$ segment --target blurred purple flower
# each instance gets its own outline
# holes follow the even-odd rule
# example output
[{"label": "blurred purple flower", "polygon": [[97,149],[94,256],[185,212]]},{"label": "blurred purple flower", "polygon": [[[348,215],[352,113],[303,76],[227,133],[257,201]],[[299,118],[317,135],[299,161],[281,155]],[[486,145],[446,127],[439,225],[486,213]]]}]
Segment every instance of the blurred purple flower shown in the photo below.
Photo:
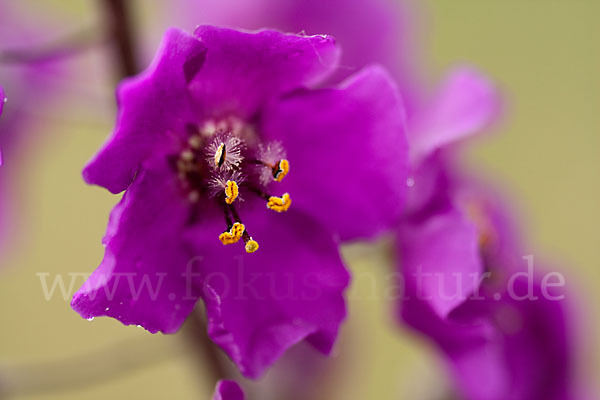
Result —
[{"label": "blurred purple flower", "polygon": [[[99,114],[98,99],[87,91],[88,85],[95,80],[87,67],[81,65],[80,51],[84,50],[84,46],[66,51],[70,43],[62,41],[66,34],[74,29],[73,22],[55,15],[39,15],[19,2],[0,2],[0,79],[6,100],[0,124],[0,145],[4,164],[0,170],[0,246],[3,254],[15,248],[15,241],[21,238],[20,230],[24,226],[31,213],[23,211],[23,172],[28,170],[26,163],[31,163],[30,155],[46,144],[45,139],[49,128],[58,121],[67,121],[78,118],[92,108],[94,117]],[[60,108],[67,100],[72,101],[67,112]],[[93,107],[89,107],[91,100],[95,100]]]},{"label": "blurred purple flower", "polygon": [[245,397],[243,392],[239,385],[234,381],[226,380],[222,380],[217,383],[214,395],[212,400],[244,400]]},{"label": "blurred purple flower", "polygon": [[[519,235],[498,196],[462,175],[456,167],[449,144],[480,129],[492,113],[483,110],[496,108],[473,100],[493,98],[481,93],[493,94],[488,85],[472,84],[465,85],[448,85],[448,87],[476,88],[469,101],[469,90],[457,91],[460,99],[453,101],[437,101],[441,106],[433,109],[450,111],[433,113],[436,117],[417,126],[438,127],[416,132],[431,132],[410,138],[413,167],[406,216],[398,230],[397,243],[400,255],[400,268],[405,279],[405,293],[400,314],[403,321],[438,345],[447,356],[461,396],[475,400],[502,400],[568,399],[571,360],[566,303],[542,296],[541,276],[523,272],[523,252]],[[535,300],[515,300],[514,292],[520,296],[528,291]],[[456,82],[466,82],[463,77]]]},{"label": "blurred purple flower", "polygon": [[[566,306],[563,301],[554,301],[542,296],[541,277],[523,272],[523,252],[520,237],[498,196],[467,178],[457,169],[455,145],[465,139],[481,132],[497,117],[500,107],[499,97],[490,81],[471,68],[458,68],[452,72],[438,93],[431,100],[408,102],[414,105],[407,115],[411,165],[407,205],[403,219],[397,231],[400,269],[404,278],[405,295],[401,304],[400,317],[406,324],[438,345],[447,356],[461,396],[472,400],[526,400],[567,398],[572,359],[570,348]],[[509,283],[516,294],[528,290],[537,300],[517,300],[508,293]],[[518,277],[510,283],[510,276]]]},{"label": "blurred purple flower", "polygon": [[[2,113],[5,101],[6,101],[6,96],[5,96],[3,88],[0,85],[0,115],[1,117]],[[2,158],[1,149],[0,150],[0,166],[1,166],[3,162]]]},{"label": "blurred purple flower", "polygon": [[2,109],[3,111],[4,104],[6,100],[6,96],[5,96],[3,88],[0,85],[0,116],[2,113]]},{"label": "blurred purple flower", "polygon": [[[442,281],[430,280],[420,289],[429,294],[439,294],[440,289],[453,289],[456,285],[456,280],[452,273],[468,276],[481,273],[482,269],[475,228],[464,212],[465,208],[458,204],[457,193],[462,178],[454,166],[454,145],[466,138],[482,131],[497,117],[500,102],[493,84],[484,76],[471,68],[460,68],[451,73],[437,95],[432,100],[422,103],[409,118],[408,138],[410,147],[411,173],[406,183],[409,187],[405,212],[399,227],[399,244],[403,247],[402,258],[402,269],[412,271],[418,267],[425,274],[442,274]],[[474,289],[478,281],[472,279],[463,281],[458,289],[462,292],[455,298],[442,298],[438,295],[431,299],[430,304],[440,316],[445,316],[460,303],[459,299],[468,296]]]},{"label": "blurred purple flower", "polygon": [[[247,33],[201,25],[193,35],[170,29],[152,66],[139,76],[125,81],[118,90],[120,112],[115,132],[83,172],[86,182],[103,186],[115,193],[126,190],[121,203],[113,210],[104,242],[107,249],[101,265],[74,297],[72,307],[86,318],[108,315],[126,324],[138,324],[152,332],[175,332],[201,296],[207,308],[209,336],[226,351],[246,376],[257,377],[289,347],[304,339],[323,353],[329,353],[346,312],[342,294],[348,283],[348,275],[339,257],[337,237],[344,239],[368,238],[390,228],[400,214],[405,187],[396,183],[406,179],[408,158],[402,106],[393,84],[382,68],[368,67],[336,88],[310,90],[302,87],[320,82],[335,68],[338,52],[331,37],[286,35],[273,31]],[[246,246],[221,246],[227,244],[243,240]],[[133,291],[146,285],[157,290]],[[284,195],[272,196],[272,189]]]},{"label": "blurred purple flower", "polygon": [[456,195],[455,208],[433,215],[418,224],[408,224],[399,229],[398,244],[401,254],[401,267],[406,279],[406,291],[401,310],[401,318],[411,327],[435,342],[447,356],[460,393],[465,399],[484,400],[514,399],[518,400],[569,399],[570,374],[573,366],[568,310],[560,289],[542,286],[544,279],[532,270],[522,268],[525,262],[518,257],[523,254],[510,226],[506,213],[493,197],[479,188]]},{"label": "blurred purple flower", "polygon": [[[51,82],[61,67],[47,63],[12,63],[2,59],[0,63],[0,81],[3,85],[0,105],[3,115],[0,121],[0,144],[3,165],[0,171],[0,218],[3,222],[0,226],[0,248],[11,248],[14,240],[25,217],[19,211],[19,191],[15,190],[16,176],[22,169],[18,164],[23,152],[27,150],[30,140],[33,136],[33,125],[48,106],[47,102],[50,92],[56,97],[60,92],[56,87],[54,91],[49,90]],[[41,38],[46,28],[46,36],[52,29],[47,26],[34,25],[27,17],[25,13],[19,11],[17,6],[8,2],[0,2],[0,59],[5,55],[5,51],[21,48],[25,48]]]}]

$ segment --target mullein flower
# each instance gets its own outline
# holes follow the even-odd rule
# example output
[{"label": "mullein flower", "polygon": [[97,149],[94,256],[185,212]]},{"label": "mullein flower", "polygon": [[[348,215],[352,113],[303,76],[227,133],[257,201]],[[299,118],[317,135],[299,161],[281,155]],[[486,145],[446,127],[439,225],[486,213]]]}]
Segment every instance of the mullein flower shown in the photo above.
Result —
[{"label": "mullein flower", "polygon": [[301,32],[308,34],[327,32],[335,37],[344,46],[341,61],[342,68],[338,68],[328,80],[334,82],[349,76],[370,63],[384,64],[402,88],[403,97],[409,86],[414,84],[414,68],[411,55],[413,42],[410,30],[416,13],[412,11],[413,6],[406,1],[374,0],[261,0],[208,0],[200,2],[196,0],[175,0],[176,6],[164,6],[155,24],[167,23],[192,28],[201,23],[247,29],[256,29],[267,27],[289,32]]},{"label": "mullein flower", "polygon": [[559,289],[543,286],[544,278],[539,274],[541,267],[535,272],[524,267],[525,261],[520,258],[523,252],[515,231],[497,195],[470,183],[461,182],[453,191],[455,208],[437,212],[417,224],[407,224],[398,231],[398,247],[402,253],[401,268],[406,278],[406,291],[400,314],[403,321],[416,331],[432,340],[447,357],[461,398],[478,400],[523,399],[572,399],[571,374],[574,368],[570,311]]},{"label": "mullein flower", "polygon": [[3,111],[4,104],[6,101],[6,96],[5,96],[3,88],[0,85],[0,116],[2,113],[2,109]]},{"label": "mullein flower", "polygon": [[[149,70],[122,83],[118,90],[119,115],[115,132],[82,173],[86,181],[117,193],[126,190],[122,200],[112,212],[104,242],[107,251],[99,268],[75,295],[71,306],[84,317],[111,316],[126,324],[137,324],[152,332],[175,333],[200,297],[206,305],[209,337],[227,353],[247,377],[257,377],[289,347],[304,339],[323,353],[329,353],[346,312],[343,294],[349,280],[338,251],[339,240],[369,238],[389,228],[399,216],[406,187],[396,183],[406,179],[408,158],[402,105],[392,82],[380,67],[369,67],[335,88],[311,89],[335,69],[339,53],[331,37],[288,35],[269,30],[252,33],[201,25],[192,35],[171,28]],[[143,287],[156,289],[136,291]]]},{"label": "mullein flower", "polygon": [[484,76],[473,69],[462,67],[452,72],[440,90],[431,100],[412,102],[418,105],[408,117],[409,128],[407,134],[410,146],[410,175],[406,183],[409,188],[405,211],[398,229],[399,238],[398,243],[407,251],[402,253],[402,267],[410,278],[413,271],[405,271],[418,266],[426,274],[441,274],[443,281],[426,280],[421,289],[425,294],[434,296],[429,304],[443,317],[473,291],[478,279],[461,279],[458,295],[451,298],[439,296],[440,289],[455,289],[455,273],[467,278],[471,274],[481,274],[482,266],[478,251],[478,243],[475,237],[475,227],[467,217],[465,208],[457,204],[456,193],[461,177],[454,164],[455,148],[463,140],[480,132],[496,118],[499,110],[499,100],[493,84]]},{"label": "mullein flower", "polygon": [[[465,139],[481,133],[498,115],[500,102],[493,84],[474,69],[462,67],[453,71],[437,94],[429,100],[422,94],[406,101],[412,106],[407,113],[411,173],[407,183],[409,189],[404,216],[396,231],[400,270],[404,279],[405,290],[399,313],[401,320],[418,333],[433,341],[446,356],[460,397],[473,400],[528,399],[569,399],[573,357],[570,353],[573,339],[569,328],[569,309],[564,300],[555,301],[543,296],[542,277],[534,273],[529,282],[525,277],[522,241],[498,195],[467,178],[456,166],[456,146]],[[530,291],[535,300],[516,300],[508,290],[510,285],[518,295]],[[510,279],[515,273],[518,277],[509,285]]]},{"label": "mullein flower", "polygon": [[[473,70],[464,69],[454,73],[436,98],[409,120],[409,137],[411,157],[411,175],[408,181],[409,191],[405,214],[397,230],[397,247],[399,251],[399,268],[404,278],[405,292],[399,315],[405,324],[434,342],[446,356],[460,398],[477,400],[524,399],[569,399],[569,375],[572,370],[571,338],[569,328],[569,310],[564,301],[554,301],[542,296],[541,277],[535,274],[529,281],[521,275],[510,284],[511,275],[524,273],[522,256],[524,252],[517,230],[498,196],[462,174],[456,166],[454,147],[461,140],[479,132],[495,117],[499,105],[492,84]],[[535,300],[518,300],[511,296],[509,285],[519,295],[530,291]]]},{"label": "mullein flower", "polygon": [[45,21],[32,24],[29,14],[18,8],[20,4],[13,2],[0,2],[0,82],[3,86],[0,90],[0,111],[3,115],[0,119],[0,143],[2,167],[0,171],[0,235],[0,246],[3,254],[20,238],[23,218],[16,217],[22,215],[18,195],[19,191],[12,186],[22,178],[18,175],[25,169],[21,161],[30,149],[34,148],[36,136],[40,129],[38,125],[45,114],[58,115],[49,110],[50,104],[56,104],[63,96],[63,86],[56,85],[56,79],[64,70],[63,66],[49,59],[14,62],[14,50],[22,50],[38,46],[56,32],[52,23]]},{"label": "mullein flower", "polygon": [[[2,114],[3,108],[6,101],[6,97],[3,90],[1,86],[0,87],[0,117]],[[1,166],[3,162],[2,159],[1,148],[0,150],[0,164]]]},{"label": "mullein flower", "polygon": [[245,397],[243,392],[239,385],[235,381],[227,380],[222,380],[217,383],[214,394],[212,400],[244,400]]}]

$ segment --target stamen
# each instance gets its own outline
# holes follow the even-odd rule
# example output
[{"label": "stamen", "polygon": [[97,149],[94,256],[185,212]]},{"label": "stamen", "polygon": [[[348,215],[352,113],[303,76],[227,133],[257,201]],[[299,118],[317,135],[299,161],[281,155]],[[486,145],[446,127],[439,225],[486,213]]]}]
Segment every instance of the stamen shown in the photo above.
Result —
[{"label": "stamen", "polygon": [[[267,144],[259,144],[256,154],[257,163],[265,166],[269,168],[262,168],[260,172],[260,178],[262,185],[266,186],[274,179],[280,182],[289,170],[289,163],[287,159],[285,150],[280,142],[272,142]],[[280,169],[283,173],[280,177],[278,172]],[[280,168],[279,163],[286,164],[281,166],[285,168]],[[283,172],[286,168],[287,171]]]},{"label": "stamen", "polygon": [[280,182],[282,181],[284,177],[288,174],[289,170],[289,162],[287,159],[283,159],[279,161],[272,167],[273,173],[273,177],[275,181]]},{"label": "stamen", "polygon": [[466,212],[467,216],[474,224],[478,232],[478,243],[481,250],[489,250],[497,243],[497,232],[485,208],[484,200],[470,199],[466,205]]},{"label": "stamen", "polygon": [[[187,139],[182,144],[181,152],[169,159],[187,195],[187,199],[190,203],[197,204],[204,201],[204,197],[214,197],[215,202],[223,209],[227,229],[218,235],[219,241],[224,245],[234,244],[243,239],[245,252],[254,254],[259,248],[259,243],[253,239],[237,213],[234,203],[242,203],[245,191],[254,192],[266,202],[267,208],[279,213],[288,211],[292,201],[288,192],[279,197],[270,195],[266,190],[273,181],[280,182],[289,174],[290,164],[282,144],[278,142],[262,144],[251,126],[233,117],[218,121],[209,120],[199,127],[187,124]],[[193,210],[200,209],[194,205]]]},{"label": "stamen", "polygon": [[238,169],[241,163],[245,159],[242,155],[242,151],[245,145],[241,139],[229,133],[218,133],[207,147],[206,150],[206,160],[213,169],[218,170],[232,171]]},{"label": "stamen", "polygon": [[226,186],[224,190],[225,194],[225,202],[228,204],[232,204],[238,196],[239,194],[239,189],[238,185],[235,181],[229,180],[226,182]]},{"label": "stamen", "polygon": [[207,137],[212,136],[217,132],[217,127],[214,121],[210,120],[205,123],[201,129],[201,134],[202,134]]},{"label": "stamen", "polygon": [[180,155],[180,156],[183,161],[190,162],[194,159],[194,154],[191,150],[187,149],[183,151],[182,151]]},{"label": "stamen", "polygon": [[214,155],[214,162],[216,167],[221,167],[223,164],[225,160],[227,153],[226,144],[221,142],[216,151]]},{"label": "stamen", "polygon": [[213,197],[219,196],[219,198],[224,197],[227,204],[232,204],[235,200],[239,201],[243,201],[240,191],[240,187],[246,178],[241,171],[227,172],[217,171],[212,174],[212,176],[207,183],[210,189],[209,195]]},{"label": "stamen", "polygon": [[197,135],[191,135],[188,141],[189,146],[194,149],[199,150],[202,145],[202,139]]},{"label": "stamen", "polygon": [[291,198],[288,193],[284,193],[281,197],[272,196],[268,198],[267,204],[267,208],[268,208],[277,212],[285,212],[290,208],[291,204]]},{"label": "stamen", "polygon": [[[245,249],[247,253],[253,253],[257,251],[259,247],[258,242],[253,239],[245,228],[246,227],[241,223],[241,219],[234,206],[225,206],[225,213],[226,219],[229,223],[230,216],[229,218],[228,212],[230,212],[233,217],[237,222],[233,225],[239,224],[244,228],[241,232],[241,237],[243,238],[245,245]],[[238,238],[236,242],[240,239]]]},{"label": "stamen", "polygon": [[258,242],[257,242],[251,238],[245,244],[245,249],[247,253],[252,253],[256,252],[259,248],[259,246]]},{"label": "stamen", "polygon": [[245,231],[245,227],[243,223],[235,222],[228,231],[226,231],[219,235],[219,239],[223,245],[227,245],[237,243],[242,237]]},{"label": "stamen", "polygon": [[259,248],[259,246],[258,242],[253,239],[248,232],[244,231],[243,236],[243,237],[245,244],[245,249],[247,253],[252,253],[256,252]]}]

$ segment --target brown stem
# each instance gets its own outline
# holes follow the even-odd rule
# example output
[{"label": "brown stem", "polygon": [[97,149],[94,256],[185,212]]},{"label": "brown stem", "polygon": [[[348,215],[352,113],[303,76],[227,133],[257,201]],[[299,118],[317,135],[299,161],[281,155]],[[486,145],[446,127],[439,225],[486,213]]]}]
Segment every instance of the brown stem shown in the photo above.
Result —
[{"label": "brown stem", "polygon": [[106,38],[101,35],[97,29],[93,28],[84,28],[54,41],[27,47],[0,50],[0,63],[11,64],[22,64],[55,60],[74,55],[87,50],[96,45],[104,43]]},{"label": "brown stem", "polygon": [[207,368],[211,375],[210,378],[213,385],[220,380],[232,377],[227,366],[227,361],[222,353],[207,335],[205,319],[197,307],[189,316],[183,329],[183,331],[189,343],[194,349],[196,354],[201,356],[197,359],[201,369],[206,372]]},{"label": "brown stem", "polygon": [[131,2],[126,0],[102,0],[105,11],[106,19],[108,26],[109,34],[112,39],[114,55],[118,63],[118,79],[134,75],[138,72],[138,66],[134,46],[134,39],[131,14],[129,9]]}]

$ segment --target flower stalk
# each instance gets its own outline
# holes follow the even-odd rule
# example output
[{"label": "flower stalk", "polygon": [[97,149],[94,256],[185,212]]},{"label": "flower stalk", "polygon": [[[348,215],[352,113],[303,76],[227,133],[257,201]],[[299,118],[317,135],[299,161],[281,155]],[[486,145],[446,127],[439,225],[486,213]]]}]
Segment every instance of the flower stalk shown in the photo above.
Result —
[{"label": "flower stalk", "polygon": [[93,47],[104,44],[107,38],[95,27],[86,27],[75,31],[49,42],[41,43],[34,46],[4,49],[0,50],[0,63],[5,64],[24,64],[56,60],[76,55]]},{"label": "flower stalk", "polygon": [[118,79],[134,75],[139,72],[137,59],[134,48],[134,37],[130,7],[130,2],[122,0],[102,0],[103,6],[105,10],[106,20],[109,31],[109,37],[111,38],[115,59],[118,64]]}]

